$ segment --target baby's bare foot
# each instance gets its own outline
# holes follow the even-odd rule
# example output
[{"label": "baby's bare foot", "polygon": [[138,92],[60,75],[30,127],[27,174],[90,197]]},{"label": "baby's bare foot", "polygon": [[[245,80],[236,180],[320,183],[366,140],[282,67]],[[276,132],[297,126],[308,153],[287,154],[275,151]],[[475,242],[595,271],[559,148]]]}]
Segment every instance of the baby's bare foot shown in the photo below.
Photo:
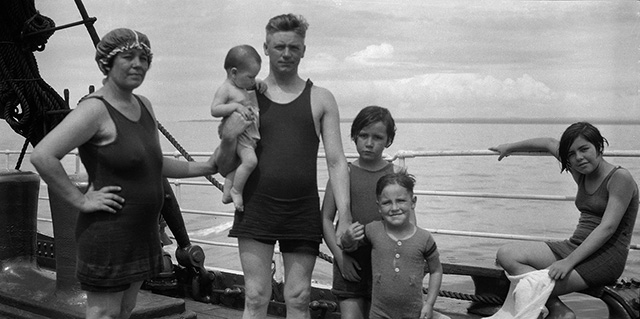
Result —
[{"label": "baby's bare foot", "polygon": [[233,187],[230,191],[230,196],[234,204],[236,210],[242,212],[244,208],[243,205],[243,201],[242,192],[237,190]]},{"label": "baby's bare foot", "polygon": [[222,203],[224,204],[228,204],[232,202],[233,201],[231,195],[229,194],[223,194],[222,199]]}]

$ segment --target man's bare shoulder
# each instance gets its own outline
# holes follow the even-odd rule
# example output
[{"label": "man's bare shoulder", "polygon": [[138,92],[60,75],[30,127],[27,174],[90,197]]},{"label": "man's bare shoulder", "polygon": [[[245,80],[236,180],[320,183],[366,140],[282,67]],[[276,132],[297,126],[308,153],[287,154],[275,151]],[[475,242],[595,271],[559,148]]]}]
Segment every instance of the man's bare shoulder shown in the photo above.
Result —
[{"label": "man's bare shoulder", "polygon": [[331,91],[325,88],[313,85],[311,89],[311,100],[313,105],[322,106],[320,107],[327,108],[325,107],[331,108],[338,107],[334,96]]}]

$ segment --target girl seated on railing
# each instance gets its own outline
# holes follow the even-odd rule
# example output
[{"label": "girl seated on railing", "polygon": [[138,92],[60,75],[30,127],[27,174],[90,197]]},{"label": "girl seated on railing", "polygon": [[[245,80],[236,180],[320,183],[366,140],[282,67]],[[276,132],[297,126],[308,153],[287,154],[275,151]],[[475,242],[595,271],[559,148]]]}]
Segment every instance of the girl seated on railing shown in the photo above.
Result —
[{"label": "girl seated on railing", "polygon": [[499,153],[498,161],[514,152],[529,151],[547,151],[556,157],[561,163],[561,171],[569,171],[578,186],[575,204],[581,214],[575,231],[568,240],[561,241],[514,243],[506,245],[498,250],[497,261],[510,275],[518,275],[540,269],[548,269],[549,276],[556,281],[555,287],[545,306],[550,310],[547,318],[576,318],[575,314],[557,296],[614,283],[624,269],[638,209],[638,190],[636,182],[628,170],[610,163],[603,159],[604,144],[608,143],[595,126],[585,122],[579,122],[573,124],[566,129],[559,141],[552,138],[535,138],[488,148]]}]

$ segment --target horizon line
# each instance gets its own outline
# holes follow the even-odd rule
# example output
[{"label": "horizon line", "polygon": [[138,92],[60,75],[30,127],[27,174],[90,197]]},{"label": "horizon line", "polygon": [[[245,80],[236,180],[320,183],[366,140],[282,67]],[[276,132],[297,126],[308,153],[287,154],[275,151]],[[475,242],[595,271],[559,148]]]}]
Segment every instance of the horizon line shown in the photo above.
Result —
[{"label": "horizon line", "polygon": [[[454,117],[447,118],[395,118],[395,123],[426,123],[441,124],[445,123],[458,124],[571,124],[577,122],[588,122],[595,125],[599,124],[618,125],[640,125],[640,120],[631,119],[609,118],[572,118],[574,117],[559,118],[555,117],[551,118],[524,118],[520,117],[498,118]],[[178,120],[178,122],[220,122],[222,119],[204,119],[182,120]],[[341,118],[340,123],[349,123],[353,121],[353,118]]]}]

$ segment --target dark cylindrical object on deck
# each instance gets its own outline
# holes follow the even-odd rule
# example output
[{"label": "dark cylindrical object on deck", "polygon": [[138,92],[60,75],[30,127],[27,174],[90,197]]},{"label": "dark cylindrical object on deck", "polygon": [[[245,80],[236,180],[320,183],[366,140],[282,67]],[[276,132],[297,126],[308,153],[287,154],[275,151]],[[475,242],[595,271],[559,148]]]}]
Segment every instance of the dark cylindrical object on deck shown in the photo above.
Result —
[{"label": "dark cylindrical object on deck", "polygon": [[[49,194],[55,246],[56,272],[56,288],[59,290],[77,290],[80,286],[75,274],[76,266],[76,259],[77,247],[75,239],[75,232],[78,210],[71,205],[54,192],[49,191]],[[88,185],[86,178],[74,175],[68,176],[74,184],[84,193]]]},{"label": "dark cylindrical object on deck", "polygon": [[26,172],[15,170],[0,170],[0,260],[22,258],[35,263],[35,258],[37,231],[37,215],[38,199],[40,179],[38,175],[32,172]]}]

